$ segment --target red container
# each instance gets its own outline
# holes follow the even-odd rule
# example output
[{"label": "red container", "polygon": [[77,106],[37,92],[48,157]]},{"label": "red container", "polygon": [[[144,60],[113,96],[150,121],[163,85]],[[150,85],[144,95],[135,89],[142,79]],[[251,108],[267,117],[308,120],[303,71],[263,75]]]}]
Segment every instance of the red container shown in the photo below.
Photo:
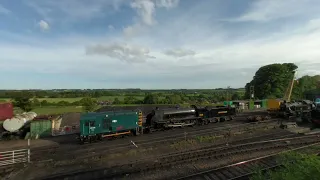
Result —
[{"label": "red container", "polygon": [[14,114],[13,113],[13,105],[10,103],[0,103],[0,121],[3,121],[7,119],[12,118]]}]

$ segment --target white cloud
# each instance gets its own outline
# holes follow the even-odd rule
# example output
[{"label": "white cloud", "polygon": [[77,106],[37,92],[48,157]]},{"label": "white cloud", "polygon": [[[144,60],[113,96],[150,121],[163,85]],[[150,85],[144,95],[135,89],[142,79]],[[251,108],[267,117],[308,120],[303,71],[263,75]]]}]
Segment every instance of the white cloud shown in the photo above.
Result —
[{"label": "white cloud", "polygon": [[143,23],[147,25],[152,25],[156,22],[153,21],[155,21],[153,17],[155,10],[155,3],[150,0],[135,0],[135,1],[131,3],[131,7],[135,9],[140,17]]},{"label": "white cloud", "polygon": [[146,60],[150,58],[154,58],[155,57],[149,55],[149,49],[134,45],[129,45],[125,43],[112,43],[114,44],[103,45],[97,44],[99,45],[90,46],[86,48],[86,54],[89,55],[104,55],[108,56],[112,58],[116,58],[120,60],[132,63],[137,63],[146,62]]},{"label": "white cloud", "polygon": [[[101,84],[110,84],[114,87],[165,88],[202,88],[225,87],[229,85],[233,87],[243,87],[249,81],[260,66],[272,63],[293,62],[298,64],[300,74],[311,73],[317,73],[320,66],[318,62],[320,58],[320,12],[314,12],[311,7],[312,16],[305,0],[300,0],[305,3],[296,2],[303,7],[291,13],[292,8],[283,8],[283,1],[264,1],[267,10],[260,12],[264,15],[254,14],[263,5],[254,5],[238,17],[244,21],[268,22],[268,26],[249,22],[221,22],[220,19],[227,19],[226,13],[212,15],[212,11],[219,12],[219,7],[211,6],[210,1],[204,1],[193,6],[187,12],[175,5],[173,1],[155,1],[147,0],[155,5],[150,6],[136,5],[134,11],[141,12],[138,19],[132,23],[121,24],[121,19],[114,19],[98,26],[105,30],[106,34],[86,34],[81,31],[94,32],[95,24],[82,31],[64,29],[67,33],[63,31],[54,38],[31,36],[17,35],[7,35],[0,31],[0,35],[9,39],[0,41],[1,66],[7,72],[13,70],[47,73],[49,68],[51,73],[62,74],[85,79],[89,82],[97,81]],[[81,17],[80,12],[73,12],[68,17]],[[168,11],[159,11],[159,7],[168,8],[177,7]],[[279,17],[293,18],[290,21],[279,21]],[[94,19],[98,11],[89,10],[94,15],[87,15]],[[129,39],[124,39],[122,32],[129,37],[136,37]],[[272,6],[268,5],[277,2],[281,4]],[[300,16],[299,21],[295,21],[297,14]],[[117,27],[126,27],[113,29],[111,24]],[[124,18],[132,18],[122,14]],[[89,8],[96,7],[93,3]],[[208,6],[208,11],[202,10]],[[130,3],[126,4],[130,7]],[[294,4],[290,6],[298,6]]]},{"label": "white cloud", "polygon": [[142,25],[140,24],[136,24],[128,26],[123,29],[123,32],[125,36],[126,37],[130,38],[140,34],[144,29]]},{"label": "white cloud", "polygon": [[179,0],[156,0],[156,5],[157,7],[161,7],[170,8],[177,7],[179,3]]},{"label": "white cloud", "polygon": [[257,0],[252,3],[251,6],[247,12],[241,16],[233,20],[240,21],[259,21],[263,22],[281,18],[286,18],[286,17],[303,15],[317,13],[319,5],[320,5],[320,1],[316,0],[285,0],[281,1],[277,0]]},{"label": "white cloud", "polygon": [[50,28],[49,24],[45,21],[44,20],[40,20],[38,23],[39,26],[41,30],[45,31],[50,29]]},{"label": "white cloud", "polygon": [[9,14],[11,11],[7,9],[0,4],[0,14]]},{"label": "white cloud", "polygon": [[184,49],[178,48],[177,49],[173,49],[165,51],[164,54],[169,55],[167,56],[179,57],[192,56],[196,54],[195,51],[191,50]]},{"label": "white cloud", "polygon": [[145,26],[152,26],[156,24],[157,23],[154,16],[155,16],[156,10],[158,8],[172,8],[177,6],[180,0],[133,0],[130,5],[133,9],[135,9],[137,13],[139,18],[138,19],[133,25],[130,25],[124,28],[124,32],[125,36],[130,37],[140,34],[142,30],[148,28]]}]

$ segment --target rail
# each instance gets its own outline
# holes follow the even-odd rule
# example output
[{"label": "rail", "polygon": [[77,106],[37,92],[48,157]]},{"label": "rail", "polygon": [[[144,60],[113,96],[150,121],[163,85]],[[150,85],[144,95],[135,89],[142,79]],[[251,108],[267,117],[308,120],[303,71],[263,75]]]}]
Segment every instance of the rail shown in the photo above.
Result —
[{"label": "rail", "polygon": [[0,152],[0,168],[6,166],[21,163],[30,162],[30,149],[21,149],[17,150],[9,151]]},{"label": "rail", "polygon": [[[178,178],[175,178],[175,180],[204,179],[208,180],[212,180],[216,179],[216,176],[219,175],[218,180],[219,178],[223,179],[234,180],[247,179],[255,173],[252,169],[254,167],[261,166],[263,171],[272,170],[272,169],[281,167],[283,164],[278,162],[274,159],[276,156],[285,152],[289,152],[306,148],[316,145],[319,145],[320,143],[314,143],[316,144],[311,144],[288,150],[271,154],[248,160],[239,162],[225,166],[205,171]],[[319,152],[318,154],[316,153],[319,157]]]}]

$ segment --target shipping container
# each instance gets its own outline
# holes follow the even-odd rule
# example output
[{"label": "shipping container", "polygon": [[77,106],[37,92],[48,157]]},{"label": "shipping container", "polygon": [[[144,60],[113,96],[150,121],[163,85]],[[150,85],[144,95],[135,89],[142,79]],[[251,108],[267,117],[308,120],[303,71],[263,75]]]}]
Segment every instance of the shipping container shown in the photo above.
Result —
[{"label": "shipping container", "polygon": [[32,121],[30,127],[30,134],[32,138],[48,137],[51,136],[52,132],[52,121],[50,120],[34,120],[36,121]]},{"label": "shipping container", "polygon": [[267,100],[262,100],[262,108],[267,108]]},{"label": "shipping container", "polygon": [[231,105],[229,106],[233,105],[233,101],[224,101],[224,106],[226,106]]},{"label": "shipping container", "polygon": [[12,103],[0,103],[0,121],[4,121],[4,120],[12,118],[14,114],[13,111],[13,107]]},{"label": "shipping container", "polygon": [[269,110],[277,110],[281,107],[280,106],[281,101],[277,99],[268,99],[267,102],[267,106]]}]

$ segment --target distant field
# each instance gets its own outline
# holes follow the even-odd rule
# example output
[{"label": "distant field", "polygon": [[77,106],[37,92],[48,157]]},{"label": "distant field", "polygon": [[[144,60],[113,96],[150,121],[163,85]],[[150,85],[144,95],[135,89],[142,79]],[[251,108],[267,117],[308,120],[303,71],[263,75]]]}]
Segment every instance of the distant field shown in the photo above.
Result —
[{"label": "distant field", "polygon": [[56,114],[61,114],[71,112],[81,112],[83,111],[82,106],[68,106],[64,107],[41,107],[33,109],[32,111],[37,113],[39,115]]},{"label": "distant field", "polygon": [[[77,98],[38,98],[39,101],[41,101],[45,100],[49,102],[50,103],[56,103],[62,101],[66,101],[71,103],[77,101],[81,100],[83,98],[81,97]],[[96,99],[103,101],[112,101],[116,98],[117,98],[121,101],[123,101],[126,96],[103,96],[99,98]],[[7,102],[11,100],[7,98],[0,98],[0,102],[3,101],[7,101]],[[144,96],[133,96],[136,98],[140,100],[143,100],[144,98]]]},{"label": "distant field", "polygon": [[[33,109],[32,111],[35,112],[39,115],[57,114],[60,114],[72,112],[83,112],[83,110],[82,106],[67,106],[63,107],[55,106],[47,106],[45,107],[38,107]],[[120,104],[118,105],[113,105],[116,106],[149,106],[146,104]],[[102,107],[103,106],[97,106],[96,109],[98,109]]]}]

